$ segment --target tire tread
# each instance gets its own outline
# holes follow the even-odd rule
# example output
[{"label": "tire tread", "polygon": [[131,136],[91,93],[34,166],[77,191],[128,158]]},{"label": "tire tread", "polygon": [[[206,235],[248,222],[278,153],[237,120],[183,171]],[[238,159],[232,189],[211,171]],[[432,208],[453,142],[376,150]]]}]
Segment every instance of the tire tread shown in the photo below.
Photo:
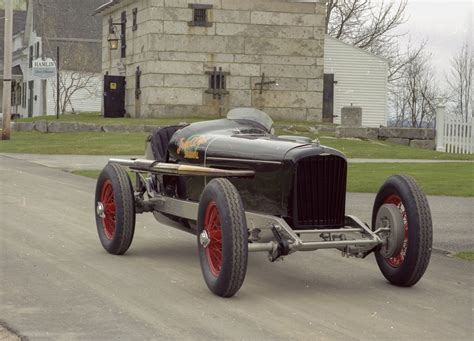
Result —
[{"label": "tire tread", "polygon": [[410,189],[411,194],[414,196],[414,200],[418,214],[417,215],[420,220],[418,223],[421,227],[418,231],[420,239],[420,243],[421,247],[418,248],[417,261],[409,279],[402,285],[407,286],[412,286],[419,281],[427,269],[430,259],[432,247],[432,221],[430,207],[426,195],[417,184],[413,177],[405,175],[398,175],[397,177],[402,181],[406,183]]},{"label": "tire tread", "polygon": [[105,180],[110,180],[112,183],[116,208],[116,228],[114,236],[112,240],[107,240],[103,232],[103,226],[100,218],[96,216],[97,226],[100,239],[105,250],[111,254],[118,255],[124,255],[132,243],[135,227],[135,204],[133,187],[127,173],[120,165],[114,164],[108,164],[103,170],[100,175],[97,183],[96,194],[96,205],[99,199],[101,188]]},{"label": "tire tread", "polygon": [[[378,209],[383,203],[384,196],[391,193],[395,193],[400,196],[408,216],[409,220],[409,248],[403,264],[398,268],[393,268],[388,265],[382,255],[376,253],[376,258],[380,269],[385,277],[393,284],[404,287],[409,287],[415,285],[422,277],[428,267],[431,255],[433,234],[431,213],[428,201],[426,195],[411,176],[403,175],[394,175],[388,179],[379,191],[375,201],[373,213],[373,226],[375,223],[375,218]],[[410,242],[414,232],[418,244],[413,245],[413,241]]]},{"label": "tire tread", "polygon": [[[222,297],[231,297],[235,295],[241,287],[245,279],[247,267],[248,252],[247,227],[244,207],[239,193],[233,184],[228,179],[218,178],[210,181],[203,192],[200,204],[200,216],[198,217],[198,245],[200,254],[201,266],[206,283],[211,291],[215,294]],[[226,242],[228,252],[225,257],[223,251],[223,262],[221,272],[218,277],[213,277],[209,274],[207,259],[203,252],[205,252],[199,241],[199,235],[203,227],[199,225],[203,223],[203,216],[209,200],[215,200],[218,206],[219,211],[222,209],[226,213],[220,212],[222,220],[225,216],[226,222],[221,221],[223,238],[231,242]]]}]

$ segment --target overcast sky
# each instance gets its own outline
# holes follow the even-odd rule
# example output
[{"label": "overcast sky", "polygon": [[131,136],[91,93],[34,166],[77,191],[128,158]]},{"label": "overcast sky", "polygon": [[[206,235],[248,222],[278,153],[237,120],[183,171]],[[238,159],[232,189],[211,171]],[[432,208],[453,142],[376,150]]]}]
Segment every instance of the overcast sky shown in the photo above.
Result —
[{"label": "overcast sky", "polygon": [[409,39],[415,44],[419,44],[426,38],[428,41],[428,49],[433,55],[433,63],[436,69],[438,76],[440,82],[444,83],[445,78],[444,74],[449,71],[449,62],[454,52],[458,50],[468,38],[473,49],[473,16],[474,0],[408,0],[407,12],[408,22],[400,29],[404,32],[408,32],[407,36],[403,38],[403,43],[407,44]]}]

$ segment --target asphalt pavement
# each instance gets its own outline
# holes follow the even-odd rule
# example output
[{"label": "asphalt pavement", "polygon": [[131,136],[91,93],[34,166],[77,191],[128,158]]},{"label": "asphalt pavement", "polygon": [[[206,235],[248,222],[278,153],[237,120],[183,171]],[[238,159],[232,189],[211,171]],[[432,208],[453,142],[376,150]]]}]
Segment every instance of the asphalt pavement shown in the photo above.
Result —
[{"label": "asphalt pavement", "polygon": [[[469,250],[474,250],[473,210],[474,204],[474,198],[438,196],[430,196],[429,201],[435,222],[434,246],[436,250],[448,253]],[[111,157],[98,155],[52,155],[30,154],[18,154],[0,153],[0,157],[4,157],[22,160],[52,168],[70,171],[77,170],[98,170],[103,168]],[[370,221],[373,202],[376,194],[358,193],[348,193],[348,213],[359,216],[366,221]],[[353,163],[369,163],[373,162],[384,163],[400,162],[415,163],[430,163],[473,162],[473,161],[427,160],[404,160],[382,159],[348,159]],[[139,155],[135,156],[124,155],[112,157],[120,159],[143,158]]]},{"label": "asphalt pavement", "polygon": [[[95,227],[93,198],[95,181],[25,161],[0,156],[0,321],[30,339],[72,340],[219,339],[271,340],[279,339],[318,340],[342,339],[347,340],[387,338],[401,340],[472,340],[474,336],[473,319],[474,267],[472,263],[451,258],[435,251],[425,277],[414,288],[398,288],[387,283],[382,277],[372,256],[363,260],[342,258],[338,252],[332,250],[296,254],[286,258],[284,262],[269,263],[264,254],[251,254],[246,281],[237,296],[231,299],[222,299],[212,295],[203,282],[197,256],[196,239],[191,235],[158,225],[150,215],[138,216],[134,241],[128,253],[121,257],[108,255],[100,246]],[[457,236],[472,250],[472,199],[429,197],[433,213],[436,247],[444,247],[441,235]],[[368,220],[374,195],[349,194],[347,212]]]}]

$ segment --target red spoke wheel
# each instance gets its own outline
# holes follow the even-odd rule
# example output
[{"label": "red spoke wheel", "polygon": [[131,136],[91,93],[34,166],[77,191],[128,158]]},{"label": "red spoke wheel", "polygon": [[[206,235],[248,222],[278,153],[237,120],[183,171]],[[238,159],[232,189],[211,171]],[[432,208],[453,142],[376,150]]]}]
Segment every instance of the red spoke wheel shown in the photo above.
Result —
[{"label": "red spoke wheel", "polygon": [[100,199],[100,203],[102,204],[102,207],[98,207],[98,213],[102,219],[102,223],[104,230],[105,235],[107,239],[112,240],[114,236],[115,231],[116,217],[116,208],[112,184],[110,180],[106,180],[102,188]]},{"label": "red spoke wheel", "polygon": [[398,209],[403,231],[400,235],[401,239],[401,246],[397,248],[397,252],[387,257],[380,249],[375,254],[378,265],[382,273],[388,281],[395,285],[408,287],[412,286],[418,282],[426,271],[430,260],[432,245],[432,222],[430,208],[425,194],[417,184],[414,179],[408,176],[397,175],[389,178],[380,189],[376,197],[373,210],[372,221],[373,228],[376,229],[376,219],[377,215],[384,205],[392,205]]},{"label": "red spoke wheel", "polygon": [[201,196],[198,214],[198,245],[201,267],[206,284],[213,293],[222,297],[230,297],[236,294],[243,284],[246,275],[248,251],[248,233],[244,208],[240,195],[233,184],[228,179],[213,179],[206,187]]},{"label": "red spoke wheel", "polygon": [[133,239],[135,224],[135,207],[133,187],[126,171],[118,165],[108,164],[103,170],[100,175],[97,182],[95,199],[96,217],[96,221],[99,238],[105,250],[112,254],[121,255],[125,253],[130,246]]},{"label": "red spoke wheel", "polygon": [[206,231],[209,239],[209,243],[205,250],[210,270],[212,274],[216,277],[218,277],[222,267],[222,231],[220,219],[219,214],[216,203],[212,201],[208,203],[205,215],[204,224],[204,231]]}]

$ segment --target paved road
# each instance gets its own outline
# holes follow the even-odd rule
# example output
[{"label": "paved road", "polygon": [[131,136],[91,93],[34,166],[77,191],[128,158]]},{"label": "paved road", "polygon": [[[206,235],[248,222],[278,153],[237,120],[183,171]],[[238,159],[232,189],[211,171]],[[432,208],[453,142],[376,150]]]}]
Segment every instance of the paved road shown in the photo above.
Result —
[{"label": "paved road", "polygon": [[[281,262],[269,264],[263,254],[251,254],[245,285],[234,299],[221,299],[210,295],[201,278],[194,237],[173,229],[159,228],[150,216],[139,216],[135,240],[129,253],[122,257],[110,256],[103,251],[96,236],[93,211],[94,181],[23,161],[0,157],[0,318],[13,329],[32,339],[82,340],[205,339],[374,339],[384,338],[422,340],[471,340],[474,336],[472,321],[473,305],[474,265],[435,253],[425,276],[417,286],[409,289],[391,286],[382,278],[372,257],[362,260],[341,258],[335,250],[296,254]],[[368,205],[357,195],[349,197],[349,207],[357,211]]]},{"label": "paved road", "polygon": [[[436,223],[435,226],[434,245],[436,249],[449,252],[455,252],[467,250],[474,250],[473,212],[471,208],[474,207],[474,198],[431,196],[429,199],[434,218]],[[29,154],[16,154],[0,153],[0,157],[5,157],[28,161],[53,168],[68,170],[95,170],[102,169],[107,163],[110,157],[108,156],[86,155],[51,155]],[[350,194],[348,199],[349,203],[348,210],[350,214],[358,215],[366,221],[370,221],[371,210],[375,195],[362,193],[364,194]],[[433,160],[392,160],[350,159],[350,162],[358,163],[377,162],[387,163],[390,162],[451,162],[453,161]],[[114,156],[114,158],[119,158],[128,159],[133,156]]]}]

